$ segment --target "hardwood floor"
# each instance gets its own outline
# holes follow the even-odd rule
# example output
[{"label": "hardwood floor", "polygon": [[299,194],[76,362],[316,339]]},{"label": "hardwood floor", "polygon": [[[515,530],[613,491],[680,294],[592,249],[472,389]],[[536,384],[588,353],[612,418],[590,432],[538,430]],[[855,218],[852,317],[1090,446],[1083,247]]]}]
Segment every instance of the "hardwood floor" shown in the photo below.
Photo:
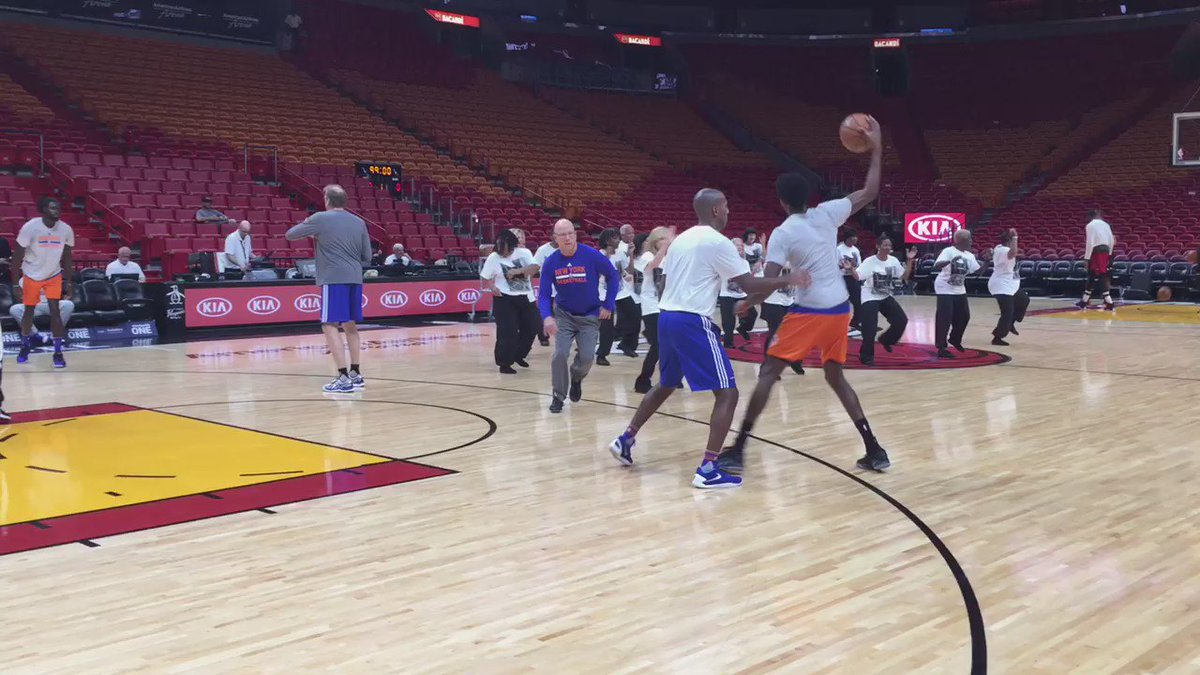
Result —
[{"label": "hardwood floor", "polygon": [[[617,354],[584,381],[584,401],[549,414],[549,350],[535,345],[530,368],[510,377],[495,372],[490,325],[455,324],[364,332],[366,393],[334,400],[319,392],[331,373],[319,334],[71,353],[67,370],[54,372],[46,354],[21,367],[8,359],[3,379],[8,412],[91,406],[22,420],[0,442],[0,599],[4,672],[615,672],[970,673],[1200,673],[1200,433],[1200,330],[1192,323],[1031,315],[1007,349],[987,346],[997,313],[994,300],[976,299],[966,344],[1011,355],[1009,363],[968,369],[853,371],[848,375],[894,465],[886,476],[854,469],[862,441],[818,373],[784,376],[747,453],[746,486],[716,494],[695,490],[688,483],[706,435],[710,395],[677,393],[639,435],[634,468],[620,468],[604,449],[641,399],[632,390],[636,361]],[[909,342],[931,342],[933,301],[908,296]],[[745,402],[756,366],[734,362]]]}]

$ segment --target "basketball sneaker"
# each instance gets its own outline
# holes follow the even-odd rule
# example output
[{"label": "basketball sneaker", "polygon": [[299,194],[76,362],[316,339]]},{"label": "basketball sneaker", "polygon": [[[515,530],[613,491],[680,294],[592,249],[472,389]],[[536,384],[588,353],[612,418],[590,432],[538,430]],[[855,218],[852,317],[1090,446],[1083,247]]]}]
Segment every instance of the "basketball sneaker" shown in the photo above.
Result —
[{"label": "basketball sneaker", "polygon": [[738,476],[742,475],[744,468],[744,449],[734,446],[730,446],[723,449],[722,453],[718,456],[716,464],[718,471],[724,472],[733,475]]},{"label": "basketball sneaker", "polygon": [[323,391],[327,393],[354,393],[354,387],[350,379],[346,376],[340,375],[323,387]]},{"label": "basketball sneaker", "polygon": [[1104,308],[1105,311],[1115,311],[1115,305],[1112,303],[1105,303]]},{"label": "basketball sneaker", "polygon": [[1078,309],[1088,309],[1089,305],[1088,303],[1081,300],[1074,303],[1074,307]]},{"label": "basketball sneaker", "polygon": [[635,381],[634,389],[635,393],[644,394],[649,392],[652,388],[652,383],[650,378],[644,378],[639,376]]},{"label": "basketball sneaker", "polygon": [[563,399],[556,397],[554,397],[549,407],[549,412],[554,413],[561,413],[563,409]]},{"label": "basketball sneaker", "polygon": [[890,461],[886,452],[878,443],[872,443],[867,449],[866,454],[855,463],[860,469],[874,471],[882,473],[886,471],[890,466]]},{"label": "basketball sneaker", "polygon": [[365,379],[356,371],[349,371],[349,380],[354,390],[363,390],[365,387]]},{"label": "basketball sneaker", "polygon": [[62,352],[54,352],[53,357],[53,366],[58,369],[65,368],[67,364],[66,365],[65,359]]},{"label": "basketball sneaker", "polygon": [[31,349],[26,345],[22,345],[19,350],[16,360],[17,364],[23,364],[28,362]]},{"label": "basketball sneaker", "polygon": [[10,423],[12,419],[10,415],[2,409],[0,409],[0,424],[6,424]]},{"label": "basketball sneaker", "polygon": [[624,466],[630,466],[633,464],[632,455],[632,449],[636,443],[635,439],[631,437],[630,438],[627,433],[623,433],[612,441],[608,447],[614,458]]},{"label": "basketball sneaker", "polygon": [[572,381],[569,390],[569,399],[573,402],[579,402],[582,396],[581,381]]},{"label": "basketball sneaker", "polygon": [[713,462],[708,461],[698,467],[692,481],[692,486],[701,489],[718,489],[739,487],[742,483],[742,478],[737,476],[727,474],[720,471]]}]

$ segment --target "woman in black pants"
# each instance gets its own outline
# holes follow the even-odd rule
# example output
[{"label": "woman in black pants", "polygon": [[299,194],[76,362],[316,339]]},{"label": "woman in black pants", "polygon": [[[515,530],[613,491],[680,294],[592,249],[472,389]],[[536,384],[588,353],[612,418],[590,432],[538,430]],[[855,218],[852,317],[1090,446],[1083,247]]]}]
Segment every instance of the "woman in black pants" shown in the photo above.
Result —
[{"label": "woman in black pants", "polygon": [[[768,327],[768,331],[763,349],[764,355],[793,302],[791,294],[789,289],[781,289],[774,292],[763,301],[761,314]],[[790,365],[794,372],[801,375],[805,374],[802,363],[796,362]],[[786,269],[780,273],[785,276],[791,273]]]},{"label": "woman in black pants", "polygon": [[[737,284],[726,281],[719,292],[718,302],[721,318],[723,342],[725,348],[735,348],[735,343],[733,337],[735,327],[744,340],[749,341],[752,328],[758,317],[758,310],[754,307],[749,307],[739,318],[735,314],[735,307],[738,301],[748,296]],[[737,238],[731,239],[742,258],[747,258],[743,241]],[[756,268],[752,265],[752,270],[755,276],[761,275],[761,267]]]},{"label": "woman in black pants", "polygon": [[526,360],[538,331],[539,317],[530,300],[532,289],[531,279],[538,269],[527,249],[519,248],[519,242],[515,234],[509,230],[502,230],[497,237],[494,250],[485,261],[480,274],[493,292],[493,304],[492,313],[496,323],[496,341],[494,351],[495,362],[502,374],[515,374],[514,364],[528,368]]},{"label": "woman in black pants", "polygon": [[993,249],[993,270],[988,283],[989,292],[996,298],[1000,309],[1000,317],[994,330],[991,344],[1001,346],[1010,345],[1004,339],[1009,333],[1019,335],[1014,324],[1023,320],[1030,301],[1027,293],[1020,289],[1020,278],[1016,268],[1018,261],[1018,236],[1014,228],[1001,234],[1001,243]]},{"label": "woman in black pants", "polygon": [[644,335],[649,345],[649,349],[644,359],[640,373],[635,382],[634,390],[638,393],[648,393],[652,387],[651,377],[658,362],[658,307],[659,285],[664,279],[660,266],[673,236],[671,230],[666,227],[657,227],[648,234],[637,235],[634,244],[634,282],[640,290],[641,300],[641,315],[644,326]]}]

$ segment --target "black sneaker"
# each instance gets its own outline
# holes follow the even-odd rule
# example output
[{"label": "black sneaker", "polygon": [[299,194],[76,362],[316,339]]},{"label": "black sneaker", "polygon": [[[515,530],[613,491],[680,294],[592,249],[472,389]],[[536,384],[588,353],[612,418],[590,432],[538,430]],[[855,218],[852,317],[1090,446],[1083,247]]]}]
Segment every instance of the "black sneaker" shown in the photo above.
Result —
[{"label": "black sneaker", "polygon": [[1104,310],[1107,311],[1115,311],[1115,305],[1112,303],[1106,303],[1104,306]]},{"label": "black sneaker", "polygon": [[499,372],[503,374],[515,374],[518,372],[510,366],[499,366]]},{"label": "black sneaker", "polygon": [[569,393],[569,397],[572,402],[577,402],[581,400],[582,394],[580,381],[573,381],[570,386]]},{"label": "black sneaker", "polygon": [[729,349],[734,349],[735,347],[735,343],[731,340],[727,340],[729,341],[723,341],[723,347]]},{"label": "black sneaker", "polygon": [[648,393],[652,388],[652,381],[648,378],[638,377],[635,382],[634,390],[636,393],[643,394]]},{"label": "black sneaker", "polygon": [[638,358],[639,354],[637,353],[636,349],[620,349],[621,353],[622,353],[628,357],[633,358]]},{"label": "black sneaker", "polygon": [[596,365],[603,366],[610,366],[610,363],[605,356],[597,356],[595,361]]},{"label": "black sneaker", "polygon": [[938,350],[937,354],[937,358],[946,359],[952,359],[956,357],[945,348],[943,348]]},{"label": "black sneaker", "polygon": [[11,422],[11,416],[6,412],[2,409],[0,409],[0,424],[7,424]]},{"label": "black sneaker", "polygon": [[554,397],[549,407],[549,412],[554,413],[561,413],[563,409],[563,399],[556,397]]},{"label": "black sneaker", "polygon": [[889,353],[893,353],[894,345],[889,343],[884,343],[880,342],[879,344]]},{"label": "black sneaker", "polygon": [[717,470],[721,472],[733,475],[742,475],[744,467],[744,450],[732,447],[726,447],[718,457],[716,462]]},{"label": "black sneaker", "polygon": [[751,340],[751,336],[750,331],[746,330],[742,330],[737,333],[747,342]]},{"label": "black sneaker", "polygon": [[1081,300],[1074,303],[1074,307],[1078,308],[1079,309],[1087,309],[1089,304]]},{"label": "black sneaker", "polygon": [[1010,346],[1009,343],[998,337],[994,337],[990,344],[1000,346]]},{"label": "black sneaker", "polygon": [[792,364],[791,365],[791,370],[798,375],[803,375],[806,373],[801,362],[797,362]]},{"label": "black sneaker", "polygon": [[878,443],[874,443],[867,448],[866,454],[855,463],[861,469],[874,471],[882,473],[890,467],[890,461],[886,452]]},{"label": "black sneaker", "polygon": [[542,347],[546,347],[550,346],[550,342],[549,339],[540,339],[539,337],[539,343]]},{"label": "black sneaker", "polygon": [[529,368],[529,363],[523,359],[516,359],[514,363],[518,366],[525,368]]},{"label": "black sneaker", "polygon": [[951,347],[952,345],[957,351],[961,353],[965,353],[965,349],[962,345],[961,343],[951,343]]},{"label": "black sneaker", "polygon": [[860,361],[862,365],[870,367],[874,365],[874,357],[864,357],[860,356]]},{"label": "black sneaker", "polygon": [[1010,333],[1015,336],[1019,336],[1020,335],[1014,323],[1010,328]]}]

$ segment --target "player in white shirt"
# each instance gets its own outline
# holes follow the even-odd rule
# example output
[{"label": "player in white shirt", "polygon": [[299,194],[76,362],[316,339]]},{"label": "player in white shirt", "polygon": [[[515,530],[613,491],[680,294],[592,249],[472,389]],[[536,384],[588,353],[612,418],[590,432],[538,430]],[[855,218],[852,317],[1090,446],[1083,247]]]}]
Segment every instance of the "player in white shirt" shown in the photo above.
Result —
[{"label": "player in white shirt", "polygon": [[[744,464],[744,449],[755,422],[766,406],[772,388],[788,364],[802,361],[813,349],[819,349],[826,381],[837,395],[863,439],[866,454],[856,462],[861,469],[883,471],[891,465],[888,456],[873,434],[856,394],[844,375],[851,307],[836,245],[837,232],[849,217],[876,199],[880,187],[882,155],[881,128],[874,119],[870,117],[869,130],[861,132],[871,145],[871,160],[863,188],[843,198],[825,202],[812,209],[807,208],[810,187],[804,175],[793,173],[781,175],[776,184],[777,195],[788,217],[771,235],[767,243],[765,275],[768,279],[779,276],[784,268],[810,275],[811,284],[793,289],[794,303],[767,349],[767,354],[735,443],[720,457],[719,467],[725,471],[739,474]],[[765,297],[753,292],[738,307],[753,305]]]},{"label": "player in white shirt", "polygon": [[648,393],[652,387],[651,377],[658,362],[658,316],[659,312],[658,299],[664,275],[661,266],[674,235],[672,229],[665,227],[657,227],[651,233],[637,235],[634,245],[635,257],[634,263],[635,281],[641,290],[641,315],[644,327],[644,333],[649,347],[634,388],[636,393]]},{"label": "player in white shirt", "polygon": [[23,303],[26,309],[21,326],[22,341],[16,363],[27,363],[30,354],[34,312],[43,295],[47,300],[54,343],[53,366],[63,369],[66,365],[62,350],[66,327],[61,320],[59,301],[72,295],[72,251],[75,244],[73,229],[60,219],[62,206],[56,199],[45,197],[38,202],[41,217],[31,219],[22,226],[17,234],[11,267],[13,285],[21,284]]},{"label": "player in white shirt", "polygon": [[659,303],[659,356],[660,382],[646,394],[625,431],[610,443],[609,449],[621,464],[631,466],[636,434],[685,379],[692,391],[712,391],[714,395],[706,452],[692,480],[693,487],[704,489],[736,487],[742,483],[740,477],[717,470],[717,460],[730,426],[738,398],[732,366],[721,344],[720,331],[711,321],[721,285],[731,279],[749,292],[767,294],[786,285],[806,285],[809,280],[806,274],[766,279],[753,277],[746,261],[738,255],[733,243],[722,233],[728,222],[729,211],[726,197],[719,190],[704,188],[694,196],[693,207],[699,223],[680,234],[671,243],[662,264],[665,280]]},{"label": "player in white shirt", "polygon": [[528,318],[534,324],[535,336],[540,335],[542,328],[540,324],[537,303],[537,295],[532,282],[533,278],[537,277],[540,270],[540,264],[536,259],[533,252],[526,247],[526,236],[524,230],[520,228],[509,228],[518,239],[518,247],[516,253],[527,259],[532,260],[534,265],[537,265],[538,269],[527,277],[530,282],[528,294],[531,305],[531,312]]},{"label": "player in white shirt", "polygon": [[[735,328],[745,341],[750,341],[750,333],[757,318],[757,311],[751,306],[739,320],[735,313],[735,306],[738,300],[745,298],[747,294],[734,282],[730,281],[725,283],[720,290],[718,299],[723,337],[723,347],[731,349],[735,347],[734,336]],[[740,257],[749,260],[745,252],[744,242],[740,239],[733,237],[732,241]],[[761,267],[756,263],[751,263],[752,275],[761,277]]]},{"label": "player in white shirt", "polygon": [[480,276],[488,285],[493,295],[493,306],[492,313],[496,323],[496,341],[494,349],[494,358],[500,373],[515,374],[514,364],[526,368],[530,367],[525,359],[528,355],[537,332],[537,311],[528,299],[532,290],[531,278],[536,269],[532,254],[527,249],[519,247],[519,240],[511,230],[502,230],[498,235],[494,250],[485,261],[481,269]]},{"label": "player in white shirt", "polygon": [[937,258],[933,268],[938,274],[934,281],[934,290],[937,296],[935,320],[935,342],[939,358],[955,358],[947,348],[947,344],[952,345],[960,352],[966,352],[961,342],[970,319],[970,309],[965,287],[965,276],[978,270],[981,266],[970,249],[972,244],[972,233],[964,228],[954,233],[954,245],[944,249]]},{"label": "player in white shirt", "polygon": [[1084,257],[1088,262],[1089,280],[1081,299],[1076,305],[1081,309],[1086,309],[1094,292],[1100,290],[1103,295],[1105,310],[1112,311],[1115,307],[1111,296],[1109,267],[1115,247],[1115,237],[1109,224],[1102,219],[1102,212],[1097,208],[1088,213],[1090,220],[1086,227],[1086,241]]},{"label": "player in white shirt", "polygon": [[[611,365],[607,358],[610,353],[614,341],[621,337],[617,349],[630,358],[637,358],[637,337],[640,324],[640,312],[632,297],[632,261],[628,253],[628,245],[623,250],[620,231],[614,227],[601,232],[598,241],[598,249],[607,256],[616,269],[622,281],[621,287],[617,294],[616,307],[617,311],[614,317],[601,322],[599,343],[596,358],[596,365],[605,366]],[[606,291],[606,287],[602,284],[600,290],[602,296]]]},{"label": "player in white shirt", "polygon": [[845,233],[843,240],[837,247],[839,258],[852,308],[850,324],[852,331],[859,329],[860,325],[859,317],[861,308],[861,282],[852,270],[862,263],[861,253],[857,245],[857,233],[850,231]]},{"label": "player in white shirt", "polygon": [[759,240],[757,230],[753,228],[749,228],[745,231],[743,239],[745,248],[746,259],[753,269],[756,264],[761,263],[764,250],[763,244]]},{"label": "player in white shirt", "polygon": [[874,364],[874,349],[878,319],[881,314],[888,320],[889,328],[878,336],[878,342],[889,353],[904,334],[908,320],[907,315],[893,296],[896,285],[907,281],[911,277],[916,256],[916,247],[910,247],[907,254],[907,263],[903,265],[892,255],[892,243],[888,234],[881,234],[876,242],[877,254],[868,258],[855,268],[856,278],[862,282],[860,315],[862,336],[859,356],[862,363],[869,366]]},{"label": "player in white shirt", "polygon": [[1027,293],[1020,289],[1020,278],[1016,268],[1019,254],[1017,233],[1015,229],[1009,229],[1001,234],[1001,243],[993,249],[993,268],[988,284],[989,291],[997,300],[1000,310],[1000,316],[996,327],[993,331],[992,345],[1009,346],[1004,339],[1009,333],[1019,335],[1014,324],[1022,321],[1030,301]]},{"label": "player in white shirt", "polygon": [[[540,276],[540,270],[542,266],[551,253],[555,252],[558,248],[557,243],[552,236],[550,241],[540,246],[534,253],[534,260],[539,268],[539,273],[535,276]],[[541,346],[545,347],[550,345],[549,336],[545,334],[543,326],[539,325],[538,340]]]}]

